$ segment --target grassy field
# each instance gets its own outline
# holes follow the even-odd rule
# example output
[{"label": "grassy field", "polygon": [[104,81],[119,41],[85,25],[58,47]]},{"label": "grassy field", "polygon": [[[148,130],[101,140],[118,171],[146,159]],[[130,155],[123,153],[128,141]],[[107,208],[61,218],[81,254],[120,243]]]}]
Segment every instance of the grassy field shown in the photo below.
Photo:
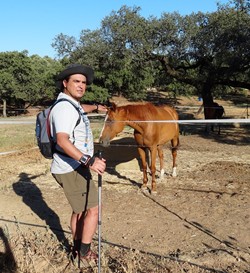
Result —
[{"label": "grassy field", "polygon": [[[20,150],[27,150],[32,148],[36,148],[37,146],[35,134],[35,124],[1,124],[0,127],[0,153],[5,152]],[[100,132],[102,128],[102,121],[100,120],[93,120],[91,123],[92,130],[94,138],[96,141],[98,139]]]},{"label": "grassy field", "polygon": [[29,149],[36,146],[35,129],[35,125],[33,124],[19,124],[21,125],[13,124],[1,124],[0,127],[0,152],[6,152],[16,150],[24,150]]}]

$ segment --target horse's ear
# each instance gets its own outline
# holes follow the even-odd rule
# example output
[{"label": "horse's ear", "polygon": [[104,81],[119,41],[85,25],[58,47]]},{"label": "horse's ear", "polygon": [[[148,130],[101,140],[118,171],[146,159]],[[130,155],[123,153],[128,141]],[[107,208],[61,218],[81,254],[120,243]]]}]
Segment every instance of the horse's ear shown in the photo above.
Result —
[{"label": "horse's ear", "polygon": [[115,111],[117,107],[115,103],[113,102],[112,101],[110,109],[113,109],[111,110]]},{"label": "horse's ear", "polygon": [[108,99],[107,102],[105,104],[107,108],[115,111],[116,107],[117,107],[115,103],[114,102],[110,102]]}]

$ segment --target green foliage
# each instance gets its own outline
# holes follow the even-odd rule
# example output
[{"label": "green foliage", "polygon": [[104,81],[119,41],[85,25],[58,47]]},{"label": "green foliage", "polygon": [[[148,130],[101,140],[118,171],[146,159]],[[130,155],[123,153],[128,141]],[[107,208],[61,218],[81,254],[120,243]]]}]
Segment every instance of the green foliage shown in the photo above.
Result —
[{"label": "green foliage", "polygon": [[27,89],[31,81],[31,65],[30,60],[25,52],[18,53],[20,52],[13,51],[13,52],[0,53],[0,92],[1,98],[9,101],[14,99],[15,101],[20,100],[24,101],[29,99],[29,93]]},{"label": "green foliage", "polygon": [[0,92],[1,98],[6,100],[7,102],[24,107],[24,103],[35,104],[47,100],[53,99],[55,96],[55,76],[62,68],[61,63],[48,57],[42,58],[37,55],[35,55],[28,57],[26,51],[22,52],[15,52],[0,53]]},{"label": "green foliage", "polygon": [[173,81],[173,82],[166,86],[168,91],[173,93],[174,95],[174,97],[183,96],[189,96],[200,95],[196,93],[198,92],[197,91],[193,86],[186,84],[181,83],[177,81]]},{"label": "green foliage", "polygon": [[24,101],[34,104],[39,102],[53,99],[57,96],[55,86],[55,77],[68,63],[78,63],[92,66],[95,72],[94,84],[89,87],[84,99],[88,101],[97,101],[104,102],[113,95],[123,96],[131,100],[141,100],[146,98],[147,89],[156,87],[162,90],[168,89],[176,95],[202,95],[204,101],[213,99],[213,96],[222,96],[227,93],[233,88],[243,88],[250,89],[250,49],[249,0],[234,0],[224,5],[218,5],[217,12],[207,13],[198,12],[183,16],[176,12],[172,13],[163,13],[160,18],[152,16],[146,19],[140,15],[140,7],[132,7],[122,6],[118,11],[114,11],[103,19],[101,28],[93,31],[83,29],[79,38],[60,34],[55,37],[52,46],[57,50],[60,60],[54,60],[47,57],[43,58],[36,55],[28,57],[26,52],[12,52],[0,53],[0,95],[2,99],[15,102]]},{"label": "green foliage", "polygon": [[30,98],[30,102],[33,104],[48,100],[52,100],[56,97],[56,93],[55,80],[56,76],[63,68],[62,64],[59,62],[47,57],[42,58],[36,55],[32,56],[31,55],[32,67],[32,83],[31,90],[34,90],[35,94],[34,96]]},{"label": "green foliage", "polygon": [[86,92],[83,98],[83,101],[93,102],[104,103],[108,100],[110,96],[109,97],[108,91],[107,89],[94,85],[89,87],[88,87]]},{"label": "green foliage", "polygon": [[62,57],[68,56],[71,53],[76,49],[76,39],[72,36],[64,35],[63,33],[59,33],[54,39],[53,43],[51,44],[57,51],[59,56]]},{"label": "green foliage", "polygon": [[[117,12],[113,11],[110,15],[103,19],[101,28],[92,32],[88,30],[82,31],[79,42],[76,46],[68,36],[67,44],[71,43],[70,49],[77,48],[68,56],[72,61],[87,62],[93,66],[98,75],[95,83],[108,89],[110,95],[122,95],[133,100],[145,99],[146,89],[156,85],[162,89],[167,87],[177,94],[189,94],[197,93],[208,99],[212,99],[212,93],[219,95],[226,91],[226,86],[241,87],[249,88],[249,61],[250,51],[248,39],[250,32],[249,23],[249,7],[246,1],[233,1],[226,5],[218,5],[218,11],[211,13],[193,13],[182,17],[178,12],[170,13],[163,13],[159,19],[152,16],[145,20],[139,13],[141,7],[132,7],[122,6]],[[64,36],[62,42],[66,42]],[[69,53],[65,50],[65,54]]]}]

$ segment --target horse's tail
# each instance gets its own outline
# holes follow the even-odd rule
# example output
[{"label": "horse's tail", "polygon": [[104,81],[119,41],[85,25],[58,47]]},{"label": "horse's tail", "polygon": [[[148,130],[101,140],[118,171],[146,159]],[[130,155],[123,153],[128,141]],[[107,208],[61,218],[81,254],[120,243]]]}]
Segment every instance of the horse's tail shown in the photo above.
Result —
[{"label": "horse's tail", "polygon": [[203,103],[199,108],[197,112],[196,111],[195,116],[198,116],[202,111],[204,107]]},{"label": "horse's tail", "polygon": [[224,114],[225,116],[225,110],[223,106],[219,105],[218,106],[216,113],[218,113],[216,115],[218,116],[214,118],[218,118],[221,119]]},{"label": "horse's tail", "polygon": [[171,140],[172,151],[175,151],[179,148],[180,144],[179,135],[175,137]]},{"label": "horse's tail", "polygon": [[223,114],[221,114],[225,116],[226,114],[225,109],[222,105],[223,110]]}]

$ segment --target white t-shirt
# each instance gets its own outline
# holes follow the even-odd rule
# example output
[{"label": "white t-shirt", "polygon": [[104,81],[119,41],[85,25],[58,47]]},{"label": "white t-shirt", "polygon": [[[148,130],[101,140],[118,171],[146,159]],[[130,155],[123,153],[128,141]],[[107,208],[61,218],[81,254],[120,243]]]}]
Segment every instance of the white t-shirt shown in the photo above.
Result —
[{"label": "white t-shirt", "polygon": [[[66,101],[62,101],[55,105],[52,110],[50,114],[50,123],[52,135],[56,142],[56,133],[61,132],[67,133],[69,136],[69,140],[83,153],[88,155],[93,156],[94,147],[93,144],[93,138],[89,120],[87,116],[79,103],[69,96],[63,93],[60,93],[57,99],[65,98],[69,100],[75,104],[80,109],[81,113],[80,123],[75,127],[76,123],[79,118],[79,114],[75,107],[70,103]],[[51,165],[51,172],[57,174],[67,173],[72,171],[78,167],[80,163],[72,158],[56,153],[55,152]],[[63,151],[57,144],[56,149]]]}]

